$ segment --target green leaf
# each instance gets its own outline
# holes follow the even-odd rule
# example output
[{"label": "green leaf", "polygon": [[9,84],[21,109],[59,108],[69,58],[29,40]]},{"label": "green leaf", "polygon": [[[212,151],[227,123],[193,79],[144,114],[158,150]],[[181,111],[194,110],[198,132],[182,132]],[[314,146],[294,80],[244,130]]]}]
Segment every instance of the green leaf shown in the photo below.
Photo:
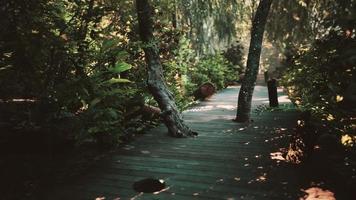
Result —
[{"label": "green leaf", "polygon": [[103,49],[105,50],[110,48],[116,45],[117,43],[117,41],[113,39],[107,39],[109,40],[105,40],[102,45]]},{"label": "green leaf", "polygon": [[123,83],[131,83],[131,81],[127,79],[117,78],[113,78],[107,81],[104,82],[110,84]]},{"label": "green leaf", "polygon": [[110,109],[107,111],[107,114],[113,119],[117,119],[119,116],[117,112],[114,111],[116,110]]},{"label": "green leaf", "polygon": [[90,128],[89,127],[88,131],[90,134],[94,134],[100,132],[100,128],[99,128],[95,126]]},{"label": "green leaf", "polygon": [[124,62],[120,62],[116,63],[115,67],[109,69],[110,72],[116,73],[120,73],[128,70],[132,68],[133,67],[129,64]]},{"label": "green leaf", "polygon": [[100,98],[96,98],[90,102],[90,107],[92,107],[99,103],[101,100]]},{"label": "green leaf", "polygon": [[124,60],[128,58],[129,57],[129,53],[126,51],[124,51],[120,50],[117,54],[116,59],[120,60]]}]

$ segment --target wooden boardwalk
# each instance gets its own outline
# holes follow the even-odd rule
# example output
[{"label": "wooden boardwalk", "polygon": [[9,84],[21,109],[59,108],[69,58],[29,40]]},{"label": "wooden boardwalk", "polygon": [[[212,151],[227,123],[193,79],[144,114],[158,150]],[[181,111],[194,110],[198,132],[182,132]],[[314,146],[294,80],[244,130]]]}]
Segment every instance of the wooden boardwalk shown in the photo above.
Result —
[{"label": "wooden boardwalk", "polygon": [[[285,148],[289,140],[289,136],[295,126],[296,112],[266,112],[253,114],[254,122],[249,124],[240,124],[233,122],[236,111],[235,107],[239,87],[231,87],[213,96],[214,97],[189,110],[184,112],[184,118],[191,128],[200,133],[197,138],[187,138],[179,139],[168,137],[164,125],[156,128],[141,136],[115,153],[108,159],[103,160],[79,179],[56,187],[49,197],[43,199],[107,199],[145,199],[149,200],[158,199],[168,200],[173,199],[202,199],[206,200],[213,199],[271,199],[275,200],[298,199],[303,195],[301,188],[307,189],[308,185],[304,178],[298,175],[299,171],[279,160],[279,152]],[[163,179],[167,185],[166,190],[156,194],[145,194],[135,192],[132,187],[134,182],[149,177]],[[254,109],[258,105],[268,103],[266,87],[257,86],[254,94],[253,105]]]}]

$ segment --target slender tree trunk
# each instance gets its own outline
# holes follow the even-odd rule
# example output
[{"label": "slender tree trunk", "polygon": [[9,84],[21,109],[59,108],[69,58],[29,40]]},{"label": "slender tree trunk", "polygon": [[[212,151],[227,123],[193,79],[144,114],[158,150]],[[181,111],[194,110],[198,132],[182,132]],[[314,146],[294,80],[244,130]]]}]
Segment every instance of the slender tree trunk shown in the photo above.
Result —
[{"label": "slender tree trunk", "polygon": [[238,101],[238,105],[236,119],[237,122],[246,122],[250,121],[251,104],[252,98],[253,93],[256,81],[259,68],[260,59],[263,37],[269,11],[273,0],[261,0],[256,11],[256,13],[252,23],[251,38],[248,57],[246,70],[244,79],[243,79],[241,88],[239,94]]},{"label": "slender tree trunk", "polygon": [[169,90],[165,82],[161,62],[160,62],[158,50],[155,46],[152,27],[153,27],[152,14],[153,10],[149,3],[149,0],[136,0],[136,7],[138,16],[138,20],[140,32],[139,32],[141,39],[144,43],[144,49],[146,62],[147,64],[148,78],[147,82],[149,90],[155,99],[158,103],[161,110],[161,116],[165,125],[166,125],[171,136],[176,137],[196,136],[198,134],[192,131],[188,126],[184,124],[182,117],[177,108],[174,98],[172,94]]}]

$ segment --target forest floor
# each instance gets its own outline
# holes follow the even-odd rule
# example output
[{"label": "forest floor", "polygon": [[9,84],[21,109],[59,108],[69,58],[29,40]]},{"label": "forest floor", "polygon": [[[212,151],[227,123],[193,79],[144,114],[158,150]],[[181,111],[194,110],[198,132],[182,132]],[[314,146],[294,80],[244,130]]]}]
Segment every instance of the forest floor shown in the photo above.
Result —
[{"label": "forest floor", "polygon": [[[205,101],[183,113],[185,120],[191,128],[199,133],[199,137],[179,139],[168,137],[166,128],[162,125],[137,138],[132,142],[103,158],[77,176],[65,181],[51,185],[36,198],[49,200],[62,199],[94,199],[99,200],[116,199],[205,199],[271,199],[275,200],[298,199],[327,199],[350,200],[356,197],[354,189],[355,177],[355,164],[346,159],[336,162],[328,160],[298,165],[287,163],[283,156],[287,150],[291,135],[295,132],[295,127],[299,112],[291,108],[289,101],[283,93],[279,90],[279,100],[283,109],[272,111],[264,108],[268,103],[267,87],[261,86],[256,86],[253,101],[253,122],[247,124],[233,123],[236,111],[236,103],[239,87],[227,88]],[[153,178],[163,180],[166,184],[164,189],[153,194],[136,192],[133,188],[134,183],[146,178]]]}]

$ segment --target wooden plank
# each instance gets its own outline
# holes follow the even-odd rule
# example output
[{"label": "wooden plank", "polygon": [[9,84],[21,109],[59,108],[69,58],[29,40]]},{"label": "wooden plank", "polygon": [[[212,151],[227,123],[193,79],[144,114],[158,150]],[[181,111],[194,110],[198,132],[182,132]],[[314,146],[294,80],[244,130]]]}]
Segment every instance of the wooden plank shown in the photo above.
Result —
[{"label": "wooden plank", "polygon": [[[91,199],[101,195],[109,199],[119,198],[124,199],[183,199],[251,199],[286,199],[285,193],[290,195],[295,193],[286,191],[286,187],[273,168],[277,166],[270,158],[271,151],[278,148],[280,142],[288,140],[288,133],[286,129],[283,134],[274,132],[276,128],[287,128],[292,129],[295,125],[293,121],[296,117],[296,113],[290,112],[263,113],[259,115],[253,114],[254,122],[248,125],[236,123],[230,120],[235,117],[235,110],[238,88],[228,88],[207,101],[183,113],[185,119],[192,128],[201,134],[196,138],[177,139],[168,137],[166,128],[162,125],[149,131],[146,135],[141,135],[132,143],[124,146],[110,157],[96,164],[90,172],[81,178],[63,188],[58,188],[58,192],[63,192],[62,199],[70,199],[71,195],[83,199]],[[149,177],[160,178],[164,179],[170,188],[166,191],[158,194],[141,194],[133,191],[132,186],[133,182]],[[263,87],[257,87],[255,99],[253,106],[260,104],[267,93]],[[257,179],[263,175],[267,175],[267,180],[258,183]]]}]

